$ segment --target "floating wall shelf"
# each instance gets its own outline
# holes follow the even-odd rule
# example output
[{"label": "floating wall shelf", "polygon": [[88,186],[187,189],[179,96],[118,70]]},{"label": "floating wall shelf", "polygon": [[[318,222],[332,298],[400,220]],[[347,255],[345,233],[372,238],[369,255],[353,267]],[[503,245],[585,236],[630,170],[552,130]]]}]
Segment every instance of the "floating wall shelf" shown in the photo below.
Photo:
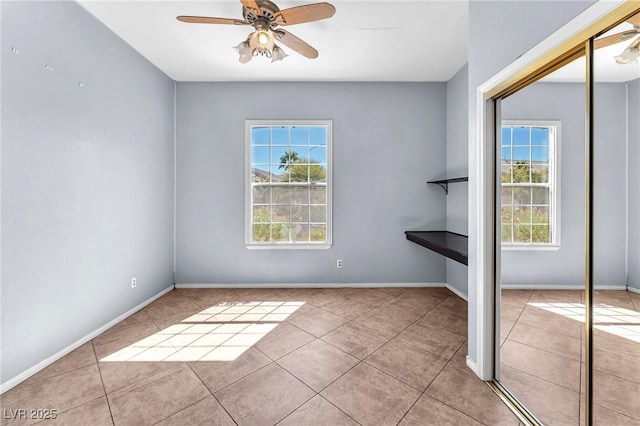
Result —
[{"label": "floating wall shelf", "polygon": [[407,240],[411,241],[445,256],[465,265],[468,265],[468,237],[463,235],[447,231],[405,231]]},{"label": "floating wall shelf", "polygon": [[460,177],[456,178],[447,179],[428,181],[427,183],[433,184],[437,184],[438,185],[444,189],[446,194],[448,194],[448,187],[449,183],[466,182],[468,181],[468,177]]}]

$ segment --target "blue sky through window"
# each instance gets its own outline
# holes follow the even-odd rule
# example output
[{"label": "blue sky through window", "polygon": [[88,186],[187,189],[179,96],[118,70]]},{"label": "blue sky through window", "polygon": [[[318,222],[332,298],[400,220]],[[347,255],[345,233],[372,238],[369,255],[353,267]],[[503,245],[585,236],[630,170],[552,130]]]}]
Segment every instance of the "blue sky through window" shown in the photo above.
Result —
[{"label": "blue sky through window", "polygon": [[502,137],[501,158],[504,160],[517,160],[549,162],[549,128],[534,127],[502,126]]},{"label": "blue sky through window", "polygon": [[274,126],[272,127],[255,127],[251,129],[252,150],[251,157],[251,163],[258,168],[266,170],[270,168],[272,172],[277,173],[278,166],[282,155],[289,151],[296,151],[300,158],[307,158],[322,165],[327,163],[327,129],[323,126]]}]

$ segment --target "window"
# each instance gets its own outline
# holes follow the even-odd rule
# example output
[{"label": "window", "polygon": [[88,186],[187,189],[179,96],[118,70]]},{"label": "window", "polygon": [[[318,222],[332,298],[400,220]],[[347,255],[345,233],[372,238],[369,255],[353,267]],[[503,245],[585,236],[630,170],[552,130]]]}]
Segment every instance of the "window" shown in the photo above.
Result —
[{"label": "window", "polygon": [[331,158],[332,121],[268,121],[246,120],[247,153],[246,216],[246,243],[248,248],[328,248],[331,244]]},{"label": "window", "polygon": [[559,221],[557,157],[560,126],[560,122],[518,122],[504,121],[502,125],[501,141],[501,240],[503,245],[510,246],[542,247],[559,245],[558,225]]}]

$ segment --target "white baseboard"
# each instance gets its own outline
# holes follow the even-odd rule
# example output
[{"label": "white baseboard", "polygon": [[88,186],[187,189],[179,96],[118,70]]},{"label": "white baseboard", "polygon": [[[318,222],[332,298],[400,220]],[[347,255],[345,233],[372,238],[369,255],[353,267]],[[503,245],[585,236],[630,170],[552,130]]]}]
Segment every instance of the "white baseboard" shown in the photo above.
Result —
[{"label": "white baseboard", "polygon": [[469,369],[470,369],[479,377],[478,371],[478,367],[476,362],[474,362],[467,354],[466,359],[466,364]]},{"label": "white baseboard", "polygon": [[[529,290],[584,290],[584,284],[555,285],[551,284],[543,284],[539,285],[533,284],[505,284],[503,283],[501,287],[507,290],[516,290],[520,289]],[[596,290],[627,290],[627,286],[623,285],[615,285],[611,286],[601,285],[597,285],[593,288]]]},{"label": "white baseboard", "polygon": [[398,287],[446,287],[446,283],[176,283],[175,287],[179,289],[197,289],[214,288],[219,289],[242,288],[262,288],[267,289],[290,288],[369,288]]},{"label": "white baseboard", "polygon": [[174,288],[172,285],[138,305],[97,329],[79,339],[70,345],[64,348],[53,355],[33,366],[23,372],[1,384],[0,385],[0,394],[4,393],[45,368],[77,348],[88,342],[121,321],[143,308],[155,300],[166,294]]},{"label": "white baseboard", "polygon": [[448,284],[446,284],[446,288],[455,294],[462,299],[468,302],[468,300],[467,295],[466,295],[459,290],[452,286]]},{"label": "white baseboard", "polygon": [[640,289],[638,289],[634,287],[629,286],[628,285],[627,290],[634,293],[640,294]]}]

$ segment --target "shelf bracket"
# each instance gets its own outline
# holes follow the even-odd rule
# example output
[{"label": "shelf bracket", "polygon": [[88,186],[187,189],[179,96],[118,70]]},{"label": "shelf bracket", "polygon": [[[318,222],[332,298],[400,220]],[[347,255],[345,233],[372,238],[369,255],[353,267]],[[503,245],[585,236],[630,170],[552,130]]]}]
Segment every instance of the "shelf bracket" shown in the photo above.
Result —
[{"label": "shelf bracket", "polygon": [[463,182],[467,182],[468,181],[468,177],[460,177],[456,178],[439,180],[427,181],[428,184],[436,184],[442,188],[448,196],[448,187],[449,183]]},{"label": "shelf bracket", "polygon": [[442,182],[444,183],[442,183],[439,182],[435,184],[439,185],[445,192],[447,196],[448,194],[448,183],[446,182]]}]

